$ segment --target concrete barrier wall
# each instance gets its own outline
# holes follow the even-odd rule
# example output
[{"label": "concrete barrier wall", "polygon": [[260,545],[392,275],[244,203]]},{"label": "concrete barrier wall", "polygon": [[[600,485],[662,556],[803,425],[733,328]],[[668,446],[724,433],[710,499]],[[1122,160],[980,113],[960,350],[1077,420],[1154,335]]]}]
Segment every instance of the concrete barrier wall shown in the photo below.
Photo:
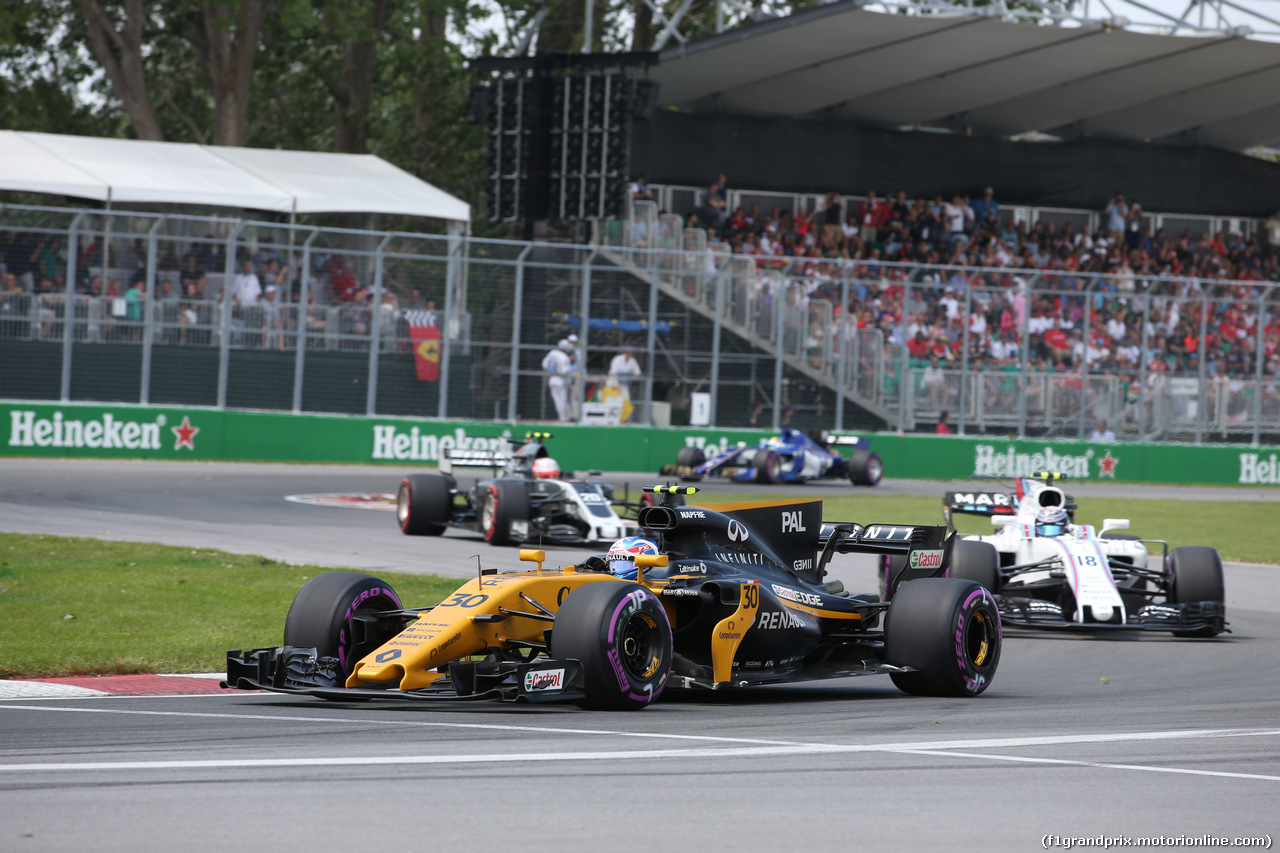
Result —
[{"label": "concrete barrier wall", "polygon": [[[628,426],[610,427],[523,423],[518,425],[405,418],[299,415],[196,408],[0,401],[0,455],[69,458],[128,458],[386,464],[393,466],[434,466],[446,448],[505,448],[506,438],[522,439],[527,430],[552,431],[548,447],[563,469],[651,471],[674,461],[679,448],[694,444],[710,451],[741,442],[755,443],[770,434],[764,431]],[[886,476],[929,479],[1010,478],[1042,470],[1061,471],[1074,479],[1121,482],[1271,485],[1280,483],[1280,448],[1237,445],[1109,444],[881,433],[872,435],[872,447],[884,459]]]}]

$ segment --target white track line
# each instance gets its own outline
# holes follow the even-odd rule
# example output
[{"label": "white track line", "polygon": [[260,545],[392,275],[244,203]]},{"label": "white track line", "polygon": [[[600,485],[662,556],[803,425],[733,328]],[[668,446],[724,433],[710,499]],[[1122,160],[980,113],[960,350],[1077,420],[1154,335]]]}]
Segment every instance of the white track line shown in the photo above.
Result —
[{"label": "white track line", "polygon": [[904,754],[911,754],[953,757],[963,757],[988,760],[1074,766],[1104,769],[1135,770],[1140,771],[1273,781],[1280,781],[1280,775],[1255,774],[1182,768],[1092,762],[1075,760],[980,754],[931,750],[900,750]]},{"label": "white track line", "polygon": [[1,710],[34,710],[82,713],[112,713],[145,716],[167,716],[356,725],[382,724],[560,734],[684,740],[719,744],[738,743],[739,747],[501,754],[411,755],[301,758],[42,763],[0,765],[0,773],[80,772],[93,771],[349,766],[426,765],[692,758],[696,759],[762,757],[883,752],[1141,771],[1280,781],[1280,776],[1175,768],[970,753],[955,750],[1158,741],[1238,737],[1280,737],[1280,729],[1223,729],[1067,735],[874,744],[827,744],[676,734],[482,724],[233,714],[74,708],[16,705]]}]

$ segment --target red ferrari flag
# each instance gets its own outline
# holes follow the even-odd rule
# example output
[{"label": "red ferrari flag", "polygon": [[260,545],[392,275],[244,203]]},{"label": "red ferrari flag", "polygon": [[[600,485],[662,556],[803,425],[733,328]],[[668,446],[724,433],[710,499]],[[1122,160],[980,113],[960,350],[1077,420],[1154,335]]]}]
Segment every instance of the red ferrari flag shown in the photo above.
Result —
[{"label": "red ferrari flag", "polygon": [[438,381],[441,340],[435,313],[427,311],[406,311],[405,315],[413,345],[414,355],[418,381]]}]

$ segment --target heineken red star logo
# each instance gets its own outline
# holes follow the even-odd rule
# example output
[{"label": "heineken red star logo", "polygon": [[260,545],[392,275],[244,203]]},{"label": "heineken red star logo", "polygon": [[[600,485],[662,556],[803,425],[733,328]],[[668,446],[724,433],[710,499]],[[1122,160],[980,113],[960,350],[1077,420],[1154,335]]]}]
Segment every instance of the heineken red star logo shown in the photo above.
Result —
[{"label": "heineken red star logo", "polygon": [[188,449],[194,451],[194,437],[200,430],[190,424],[189,417],[184,415],[181,425],[170,428],[176,436],[176,441],[174,447],[175,451],[182,449],[184,446]]},{"label": "heineken red star logo", "polygon": [[1104,477],[1115,478],[1115,469],[1119,460],[1112,457],[1108,448],[1104,457],[1099,462],[1099,476]]}]

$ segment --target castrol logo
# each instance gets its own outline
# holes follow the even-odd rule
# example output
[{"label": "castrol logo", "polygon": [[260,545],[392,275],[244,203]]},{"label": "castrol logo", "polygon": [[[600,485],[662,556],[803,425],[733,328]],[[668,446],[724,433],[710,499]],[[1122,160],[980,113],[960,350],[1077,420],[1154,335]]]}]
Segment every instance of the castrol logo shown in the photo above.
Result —
[{"label": "castrol logo", "polygon": [[909,559],[909,566],[911,569],[922,570],[935,569],[941,567],[944,553],[942,550],[918,550],[911,552]]}]

